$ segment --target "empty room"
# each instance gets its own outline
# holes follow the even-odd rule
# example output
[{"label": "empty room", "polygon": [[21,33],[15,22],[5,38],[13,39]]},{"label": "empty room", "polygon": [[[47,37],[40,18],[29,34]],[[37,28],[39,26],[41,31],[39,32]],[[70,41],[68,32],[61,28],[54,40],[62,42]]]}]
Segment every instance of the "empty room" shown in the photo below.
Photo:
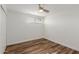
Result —
[{"label": "empty room", "polygon": [[0,4],[0,54],[79,54],[79,4]]}]

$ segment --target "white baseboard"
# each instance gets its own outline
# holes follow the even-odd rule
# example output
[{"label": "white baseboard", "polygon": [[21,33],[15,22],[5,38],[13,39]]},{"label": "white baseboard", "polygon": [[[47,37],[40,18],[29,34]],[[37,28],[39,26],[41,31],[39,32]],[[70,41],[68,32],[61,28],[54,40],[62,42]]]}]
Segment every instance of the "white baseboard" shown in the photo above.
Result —
[{"label": "white baseboard", "polygon": [[63,42],[60,42],[50,39],[47,37],[44,38],[47,39],[51,41],[62,45],[66,47],[70,48],[74,50],[79,51],[79,49],[75,48],[76,47],[71,47],[70,45],[62,43]]},{"label": "white baseboard", "polygon": [[41,39],[39,38],[44,38],[43,35],[42,37],[38,37],[27,39],[29,40],[26,39],[21,41],[9,43],[7,43],[7,46],[10,45],[16,44],[29,41],[32,40]]}]

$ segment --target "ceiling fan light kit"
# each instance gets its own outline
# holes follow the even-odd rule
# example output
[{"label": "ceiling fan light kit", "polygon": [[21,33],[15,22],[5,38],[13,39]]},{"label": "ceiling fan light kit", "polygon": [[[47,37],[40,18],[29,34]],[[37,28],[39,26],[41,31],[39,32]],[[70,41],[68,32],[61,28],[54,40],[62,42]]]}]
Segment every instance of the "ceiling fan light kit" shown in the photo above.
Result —
[{"label": "ceiling fan light kit", "polygon": [[39,9],[39,12],[43,12],[43,10],[41,9]]}]

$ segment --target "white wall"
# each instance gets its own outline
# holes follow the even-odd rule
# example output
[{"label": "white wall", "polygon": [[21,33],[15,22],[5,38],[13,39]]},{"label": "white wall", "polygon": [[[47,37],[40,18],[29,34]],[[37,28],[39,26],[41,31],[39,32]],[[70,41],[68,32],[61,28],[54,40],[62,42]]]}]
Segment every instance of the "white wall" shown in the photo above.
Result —
[{"label": "white wall", "polygon": [[[35,21],[32,21],[36,18],[40,18],[40,17],[32,15],[26,14],[24,14],[17,12],[9,10],[8,9],[7,23],[7,45],[13,44],[21,42],[28,41],[34,39],[42,38],[43,34],[43,24],[41,23],[32,23]],[[37,20],[36,22],[38,22]]]},{"label": "white wall", "polygon": [[7,23],[7,45],[21,42],[26,41],[33,39],[42,37],[44,34],[45,32],[45,38],[49,39],[50,40],[58,43],[64,45],[73,49],[79,50],[79,44],[78,46],[79,40],[79,5],[52,5],[54,6],[50,6],[50,8],[53,8],[52,12],[50,15],[46,16],[45,20],[45,24],[43,25],[44,24],[39,24],[31,23],[36,16],[31,15],[27,14],[26,15],[21,13],[15,12],[9,10],[8,12]]},{"label": "white wall", "polygon": [[6,16],[2,8],[1,9],[1,4],[0,7],[0,53],[3,53],[5,51],[6,45]]},{"label": "white wall", "polygon": [[56,12],[50,15],[45,18],[45,27],[46,31],[45,29],[46,34],[45,32],[46,39],[47,38],[52,41],[56,42],[65,46],[69,47],[73,49],[75,49],[79,51],[79,6],[74,6],[76,5],[70,6],[66,5],[66,6],[61,5],[63,6],[59,6],[59,8],[54,11]]}]

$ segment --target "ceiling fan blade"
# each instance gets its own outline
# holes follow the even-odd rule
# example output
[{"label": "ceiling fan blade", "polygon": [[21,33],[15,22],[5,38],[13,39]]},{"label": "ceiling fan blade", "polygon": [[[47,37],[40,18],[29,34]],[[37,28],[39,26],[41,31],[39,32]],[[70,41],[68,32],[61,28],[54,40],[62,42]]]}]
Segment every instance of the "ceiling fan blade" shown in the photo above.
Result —
[{"label": "ceiling fan blade", "polygon": [[39,9],[41,9],[45,12],[49,12],[49,10],[45,9],[42,7],[41,6],[39,3]]},{"label": "ceiling fan blade", "polygon": [[50,11],[46,9],[42,9],[46,12],[48,12]]}]

